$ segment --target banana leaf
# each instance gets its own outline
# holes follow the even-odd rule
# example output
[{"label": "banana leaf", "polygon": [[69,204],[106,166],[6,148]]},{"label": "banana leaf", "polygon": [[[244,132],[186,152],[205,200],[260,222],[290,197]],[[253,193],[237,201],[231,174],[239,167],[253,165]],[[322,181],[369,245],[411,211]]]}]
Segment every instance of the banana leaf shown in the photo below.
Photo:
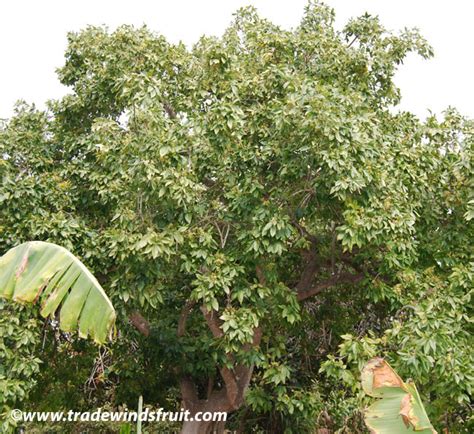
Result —
[{"label": "banana leaf", "polygon": [[66,249],[55,244],[38,241],[32,241],[20,245],[9,250],[4,256],[0,257],[0,297],[13,300],[21,303],[40,303],[40,314],[45,318],[49,316],[54,317],[59,313],[59,325],[62,330],[67,332],[78,331],[80,337],[90,337],[99,343],[104,343],[111,334],[113,330],[116,315],[112,304],[97,280],[79,259]]},{"label": "banana leaf", "polygon": [[362,386],[366,394],[377,399],[372,405],[365,410],[364,415],[365,422],[372,434],[404,434],[408,433],[431,434],[437,434],[429,420],[418,392],[414,383],[405,383],[383,358],[374,358],[367,363],[363,369],[361,378]]}]

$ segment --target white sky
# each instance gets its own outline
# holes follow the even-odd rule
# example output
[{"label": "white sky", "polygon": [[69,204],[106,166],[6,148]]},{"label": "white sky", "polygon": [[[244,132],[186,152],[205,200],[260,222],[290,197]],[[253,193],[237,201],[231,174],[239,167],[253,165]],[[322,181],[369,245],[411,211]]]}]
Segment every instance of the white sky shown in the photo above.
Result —
[{"label": "white sky", "polygon": [[[79,2],[60,0],[4,0],[0,7],[0,119],[11,116],[14,102],[19,98],[43,107],[46,100],[60,97],[68,91],[57,81],[55,69],[62,65],[68,31],[81,29],[90,24],[97,25],[105,24],[112,29],[121,24],[148,25],[152,30],[160,32],[173,42],[181,40],[190,46],[203,34],[220,35],[230,22],[233,12],[239,7],[251,4],[257,7],[261,15],[286,28],[294,27],[299,23],[306,0],[165,0],[136,0],[132,1],[116,0],[83,0]],[[402,90],[402,107],[424,118],[428,108],[438,113],[450,105],[456,107],[465,115],[474,118],[473,66],[472,48],[474,41],[474,1],[467,0],[326,0],[336,11],[337,26],[341,27],[349,18],[367,12],[379,15],[384,26],[395,31],[407,27],[418,27],[435,49],[435,58],[427,61],[412,56],[405,62],[395,80]]]}]

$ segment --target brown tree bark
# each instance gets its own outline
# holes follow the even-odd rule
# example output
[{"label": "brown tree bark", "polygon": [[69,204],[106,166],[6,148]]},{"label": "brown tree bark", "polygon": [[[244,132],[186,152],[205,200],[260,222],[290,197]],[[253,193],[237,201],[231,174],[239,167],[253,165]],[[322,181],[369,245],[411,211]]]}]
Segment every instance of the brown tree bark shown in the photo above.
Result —
[{"label": "brown tree bark", "polygon": [[[217,390],[212,391],[211,395],[205,400],[199,400],[193,390],[192,393],[192,399],[185,399],[185,397],[190,398],[188,394],[190,390],[194,389],[194,385],[189,383],[188,379],[181,379],[181,386],[184,408],[189,411],[189,420],[184,422],[181,429],[181,434],[220,434],[224,432],[226,423],[225,420],[221,421],[210,421],[196,420],[196,414],[224,412],[229,413],[234,409],[230,405],[227,398],[227,393],[225,389]],[[185,389],[192,388],[189,390]]]},{"label": "brown tree bark", "polygon": [[[218,369],[225,385],[220,389],[212,389],[206,399],[199,399],[196,386],[190,378],[186,377],[182,377],[180,381],[180,385],[184,409],[189,411],[190,415],[194,420],[185,421],[182,427],[181,434],[207,434],[214,433],[219,434],[224,432],[225,428],[225,421],[197,421],[195,417],[198,412],[204,413],[207,412],[213,413],[222,412],[230,413],[238,409],[243,405],[245,393],[250,383],[253,371],[253,366],[235,365],[232,370],[224,366]],[[214,313],[209,311],[202,305],[201,310],[211,332],[215,338],[220,338],[224,335],[221,326],[221,321]],[[244,351],[249,349],[253,346],[259,345],[262,334],[260,328],[256,328],[254,332],[253,342],[244,347]],[[185,329],[185,318],[189,313],[189,309],[183,309],[179,323],[178,334],[184,333]]]}]

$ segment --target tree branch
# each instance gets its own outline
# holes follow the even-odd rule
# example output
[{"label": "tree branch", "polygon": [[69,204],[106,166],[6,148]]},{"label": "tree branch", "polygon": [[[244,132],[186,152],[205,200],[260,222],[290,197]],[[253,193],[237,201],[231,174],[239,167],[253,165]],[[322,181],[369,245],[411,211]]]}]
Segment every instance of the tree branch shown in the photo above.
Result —
[{"label": "tree branch", "polygon": [[139,312],[135,311],[129,317],[129,319],[132,325],[142,334],[147,337],[149,336],[150,332],[150,325],[149,323]]},{"label": "tree branch", "polygon": [[221,338],[224,334],[221,328],[222,322],[217,316],[215,316],[213,310],[211,313],[205,306],[201,306],[201,308],[200,308],[203,313],[206,320],[206,322],[211,332],[215,338]]},{"label": "tree branch", "polygon": [[318,283],[312,287],[307,290],[298,292],[297,297],[298,301],[302,301],[315,295],[331,287],[342,284],[351,283],[358,283],[365,277],[364,273],[355,274],[344,272],[330,278],[324,281]]},{"label": "tree branch", "polygon": [[207,393],[207,399],[209,399],[210,398],[214,388],[214,384],[215,380],[214,374],[208,378]]},{"label": "tree branch", "polygon": [[260,285],[265,286],[266,284],[266,278],[262,268],[260,265],[256,265],[256,272],[257,278],[260,284]]},{"label": "tree branch", "polygon": [[165,111],[168,115],[170,119],[175,119],[176,117],[176,113],[172,106],[166,101],[165,102],[164,100],[163,105]]},{"label": "tree branch", "polygon": [[310,287],[316,273],[320,267],[317,261],[317,253],[314,244],[313,242],[309,250],[303,252],[302,254],[305,265],[300,278],[296,286],[296,290],[299,292],[307,290]]},{"label": "tree branch", "polygon": [[310,233],[307,229],[298,222],[296,218],[291,218],[291,222],[293,226],[297,228],[300,232],[301,236],[307,239],[313,243],[317,243],[318,242],[318,238],[314,235]]},{"label": "tree branch", "polygon": [[348,48],[350,48],[355,42],[358,38],[358,35],[356,35],[348,45]]},{"label": "tree branch", "polygon": [[[237,383],[237,380],[234,374],[230,369],[225,366],[221,366],[219,370],[226,387],[226,392],[229,403],[233,408],[238,408],[237,402],[239,395],[239,387]],[[211,332],[215,338],[221,338],[224,334],[221,328],[222,321],[218,317],[214,315],[214,312],[210,312],[205,306],[201,306],[201,310],[203,313],[209,328]]]},{"label": "tree branch", "polygon": [[[244,397],[245,391],[249,384],[253,373],[253,366],[238,365],[234,371],[224,366],[218,369],[225,384],[227,397],[230,405],[236,410],[241,404]],[[202,306],[201,309],[212,334],[216,338],[221,338],[224,334],[221,328],[222,322],[213,312],[209,312],[205,306]],[[242,350],[247,351],[252,347],[259,345],[262,337],[262,331],[260,327],[254,328],[253,342],[244,346]],[[256,273],[260,274],[261,270]],[[230,361],[233,361],[232,356]]]},{"label": "tree branch", "polygon": [[[243,399],[245,391],[249,385],[251,380],[254,368],[253,364],[250,366],[240,365],[235,368],[237,382],[239,386],[241,393],[241,399]],[[254,329],[254,333],[253,340],[252,344],[247,344],[244,348],[245,352],[251,349],[251,347],[255,347],[259,345],[261,341],[262,335],[262,328],[258,327]]]},{"label": "tree branch", "polygon": [[178,322],[177,332],[177,336],[180,337],[184,336],[185,332],[186,324],[187,319],[194,306],[197,303],[193,300],[188,300],[182,309]]},{"label": "tree branch", "polygon": [[180,379],[180,389],[185,409],[191,409],[199,400],[199,399],[196,387],[194,383],[190,378],[186,376],[182,376]]}]

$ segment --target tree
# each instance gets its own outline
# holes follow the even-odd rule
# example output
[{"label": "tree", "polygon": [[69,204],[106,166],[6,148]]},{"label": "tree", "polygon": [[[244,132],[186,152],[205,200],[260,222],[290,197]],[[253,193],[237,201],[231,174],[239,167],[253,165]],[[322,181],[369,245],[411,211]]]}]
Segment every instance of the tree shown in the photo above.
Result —
[{"label": "tree", "polygon": [[[148,337],[138,341],[143,354],[153,346],[158,376],[172,376],[179,385],[183,405],[192,411],[232,411],[243,430],[256,425],[269,431],[306,432],[317,426],[335,427],[357,422],[357,409],[362,404],[355,374],[375,354],[383,355],[405,377],[412,377],[433,404],[428,410],[434,425],[464,424],[472,385],[473,359],[467,319],[473,278],[472,225],[472,123],[450,109],[441,121],[432,116],[423,124],[412,114],[394,110],[401,97],[392,77],[409,51],[429,57],[432,50],[416,31],[389,34],[376,18],[366,15],[350,21],[342,31],[334,30],[332,9],[310,1],[300,26],[289,32],[261,18],[250,8],[240,10],[222,38],[202,38],[193,48],[173,44],[144,28],[121,27],[113,32],[93,27],[69,35],[65,64],[59,71],[60,79],[72,92],[43,113],[21,104],[0,135],[0,203],[0,251],[32,238],[51,241],[71,249],[87,262],[112,299],[125,342],[139,339],[127,328],[128,318]],[[206,432],[211,424],[184,424],[183,433]]]}]

